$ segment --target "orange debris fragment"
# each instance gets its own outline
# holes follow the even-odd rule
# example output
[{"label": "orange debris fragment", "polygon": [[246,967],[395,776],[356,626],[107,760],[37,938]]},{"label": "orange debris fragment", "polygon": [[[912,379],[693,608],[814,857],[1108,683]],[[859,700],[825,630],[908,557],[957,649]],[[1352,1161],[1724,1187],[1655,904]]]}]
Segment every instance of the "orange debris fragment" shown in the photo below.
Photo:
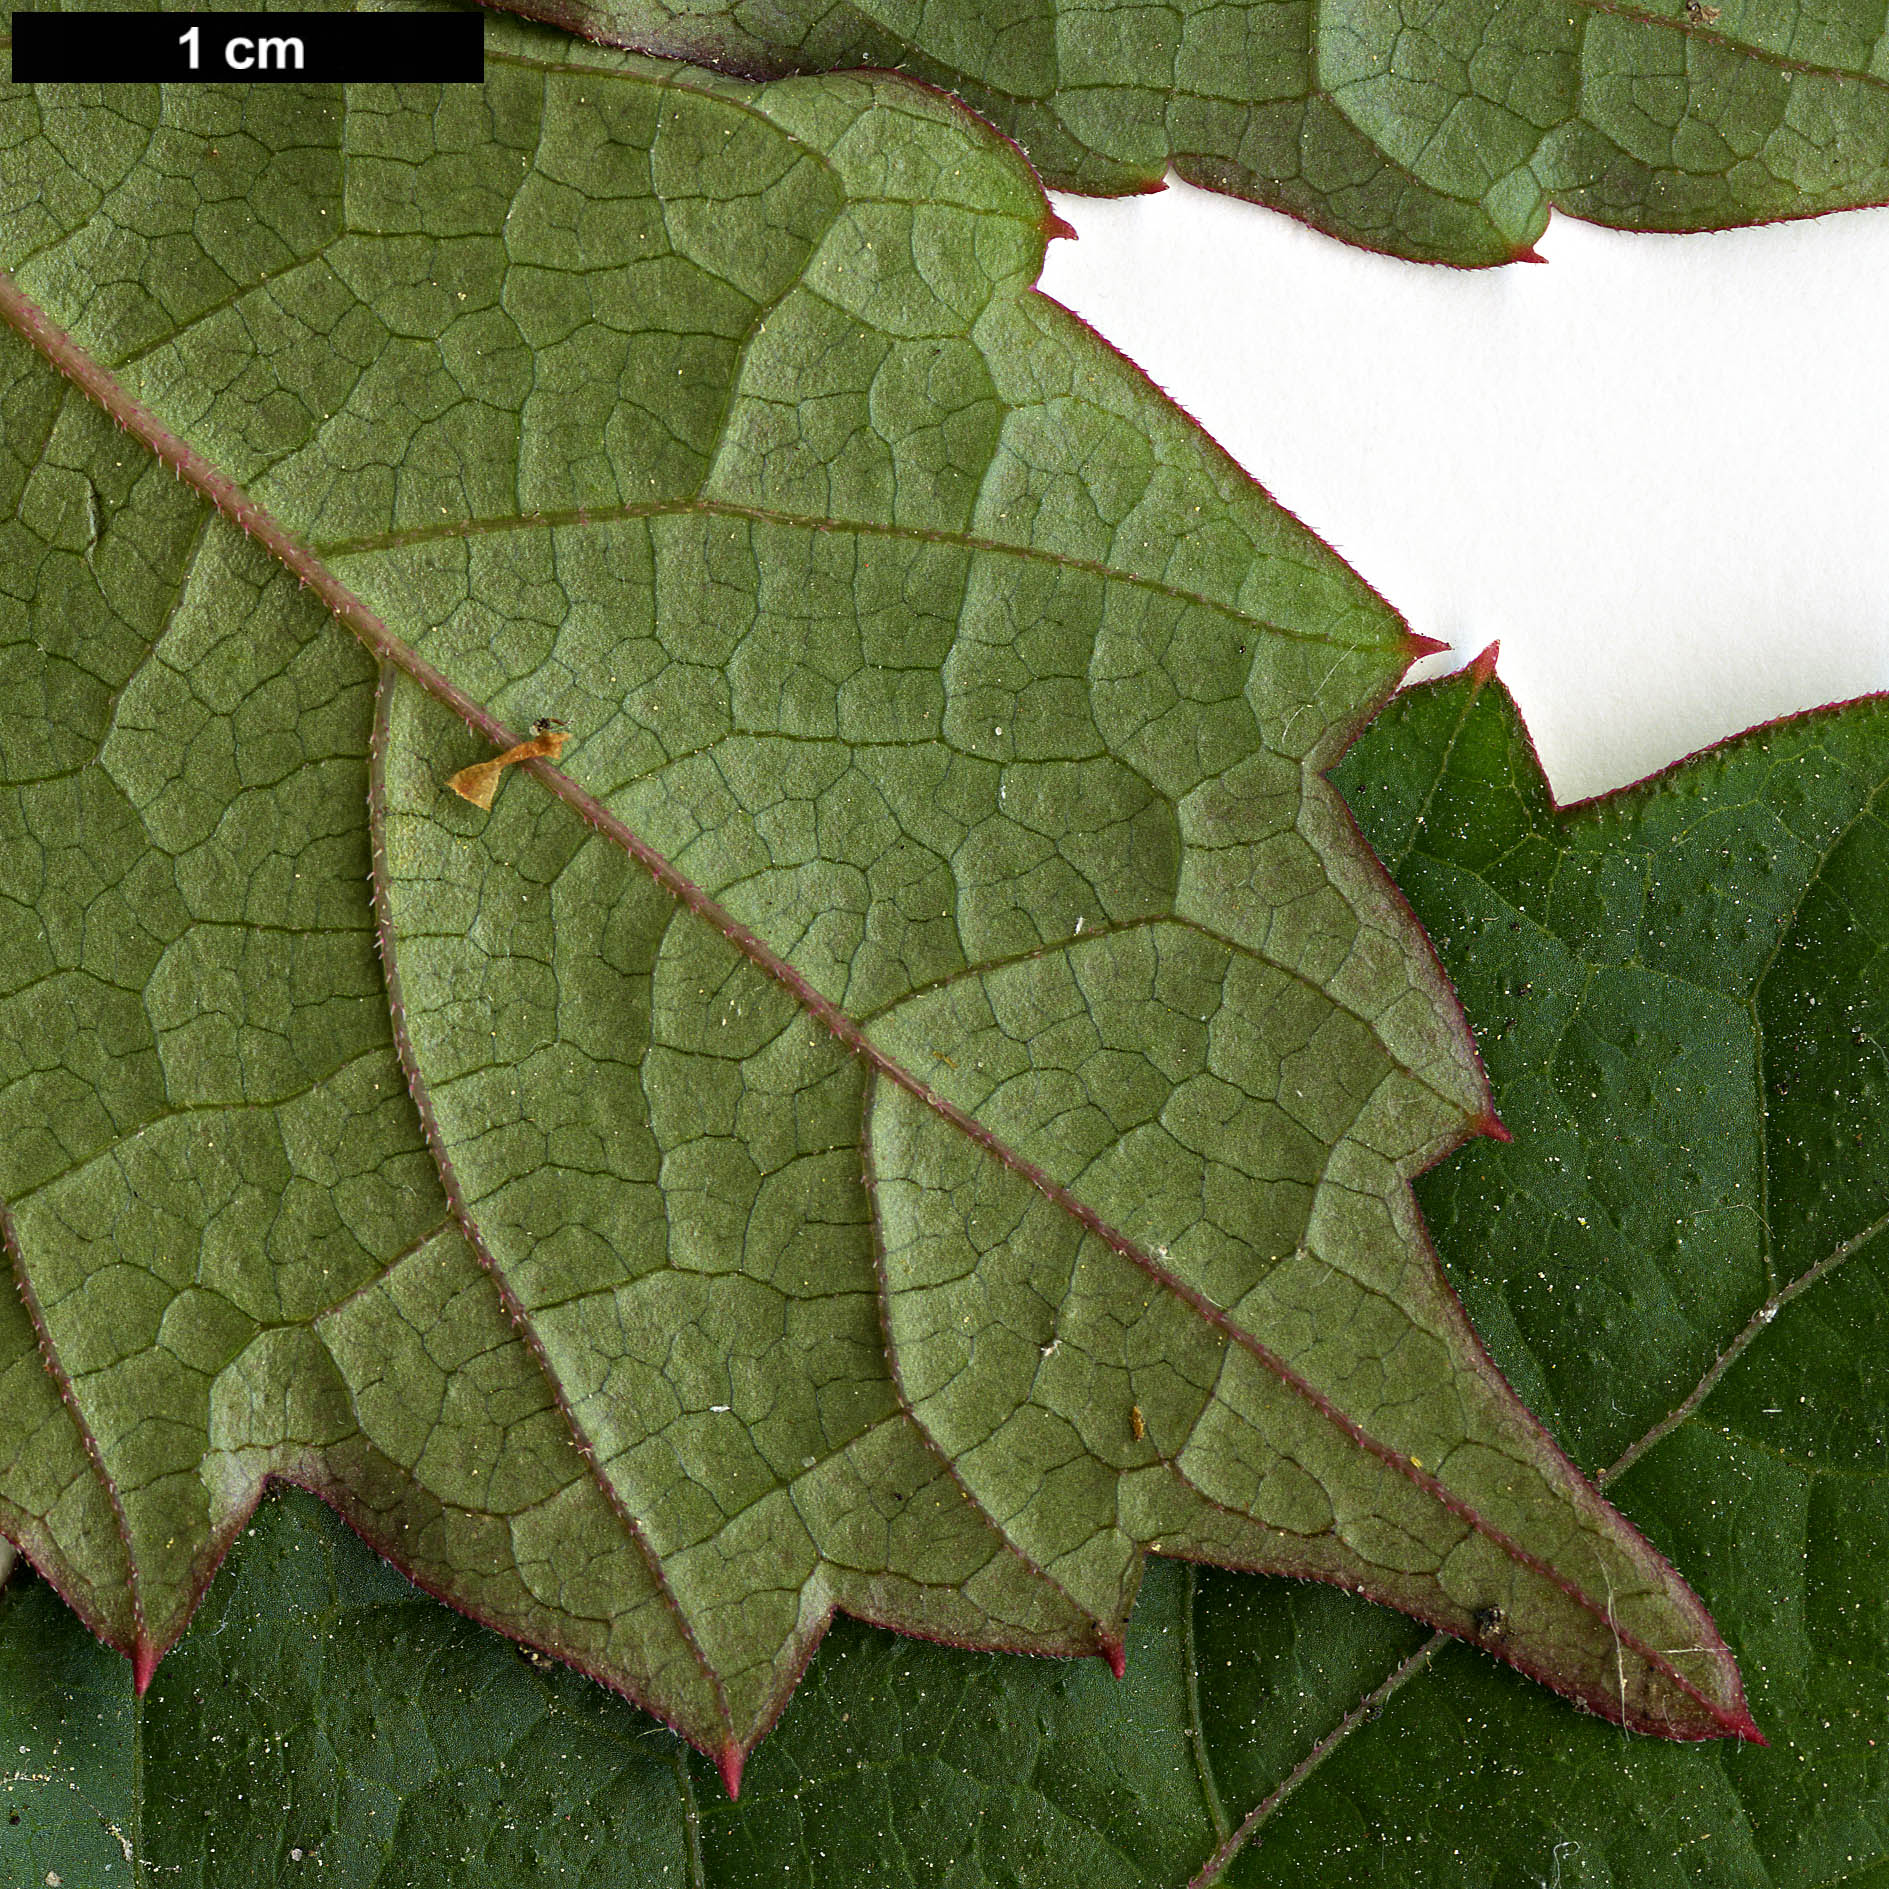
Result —
[{"label": "orange debris fragment", "polygon": [[568,732],[554,721],[544,719],[534,723],[531,738],[515,745],[490,760],[463,768],[449,777],[447,785],[461,797],[486,810],[491,808],[505,769],[517,762],[540,757],[557,759],[569,738]]}]

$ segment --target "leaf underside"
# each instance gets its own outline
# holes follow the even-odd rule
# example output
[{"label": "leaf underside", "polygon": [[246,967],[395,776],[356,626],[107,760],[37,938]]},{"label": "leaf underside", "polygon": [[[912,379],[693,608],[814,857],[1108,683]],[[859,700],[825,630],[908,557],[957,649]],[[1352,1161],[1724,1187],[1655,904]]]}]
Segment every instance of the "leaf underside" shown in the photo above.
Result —
[{"label": "leaf underside", "polygon": [[[1322,777],[1418,647],[1392,613],[1077,322],[1033,293],[1047,208],[1015,152],[949,102],[895,79],[813,79],[757,90],[491,20],[485,87],[14,91],[2,242],[7,586],[0,1189],[21,1301],[0,1319],[4,1528],[145,1681],[270,1477],[312,1488],[431,1592],[648,1704],[736,1775],[837,1610],[962,1645],[1119,1656],[1146,1552],[1296,1574],[1357,1588],[1482,1645],[1605,1714],[1682,1739],[1752,1730],[1731,1658],[1690,1590],[1567,1462],[1490,1366],[1427,1247],[1408,1181],[1490,1117],[1480,1066],[1426,944]],[[483,813],[445,783],[545,715],[570,731],[561,767],[524,763]]]},{"label": "leaf underside", "polygon": [[1717,229],[1882,202],[1889,194],[1889,29],[1875,0],[1836,0],[1829,6],[1662,0],[1628,9],[1599,0],[1466,0],[1386,5],[1370,0],[1197,0],[1164,9],[1056,0],[994,12],[987,4],[828,4],[828,0],[525,0],[516,9],[601,42],[760,78],[862,67],[895,67],[956,93],[1019,143],[1050,187],[1110,195],[1157,188],[1169,168],[1186,181],[1266,204],[1353,243],[1419,260],[1481,266],[1527,255],[1553,209],[1617,228],[1669,231]]}]

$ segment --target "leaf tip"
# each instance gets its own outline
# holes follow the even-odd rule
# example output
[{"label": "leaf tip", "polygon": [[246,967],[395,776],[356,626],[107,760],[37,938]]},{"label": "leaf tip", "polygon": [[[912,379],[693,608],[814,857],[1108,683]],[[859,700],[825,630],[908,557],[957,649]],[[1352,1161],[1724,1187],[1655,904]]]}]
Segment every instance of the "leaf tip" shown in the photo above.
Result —
[{"label": "leaf tip", "polygon": [[1486,1137],[1500,1144],[1512,1143],[1513,1135],[1490,1106],[1471,1125],[1471,1135]]},{"label": "leaf tip", "polygon": [[1062,239],[1074,241],[1079,239],[1079,231],[1053,210],[1048,210],[1042,230],[1047,241]]},{"label": "leaf tip", "polygon": [[1499,638],[1487,645],[1466,667],[1466,672],[1474,678],[1478,685],[1485,685],[1495,679],[1500,648]]},{"label": "leaf tip", "polygon": [[1114,1678],[1119,1681],[1125,1677],[1126,1663],[1125,1645],[1119,1641],[1107,1642],[1099,1649],[1101,1656],[1107,1663]]},{"label": "leaf tip", "polygon": [[1541,264],[1546,264],[1548,259],[1542,255],[1532,246],[1517,253],[1513,260],[1520,263]]},{"label": "leaf tip", "polygon": [[1741,1742],[1768,1749],[1770,1741],[1764,1736],[1751,1712],[1740,1684],[1730,1707],[1721,1711],[1721,1736],[1735,1738]]},{"label": "leaf tip", "polygon": [[1406,628],[1404,635],[1404,645],[1408,662],[1414,663],[1424,657],[1448,651],[1452,646],[1446,642]]},{"label": "leaf tip", "polygon": [[140,1637],[132,1656],[134,1672],[134,1689],[137,1697],[142,1698],[147,1691],[159,1663],[161,1655],[160,1648]]},{"label": "leaf tip", "polygon": [[739,1745],[729,1744],[721,1749],[715,1760],[724,1788],[730,1801],[738,1800],[746,1753]]}]

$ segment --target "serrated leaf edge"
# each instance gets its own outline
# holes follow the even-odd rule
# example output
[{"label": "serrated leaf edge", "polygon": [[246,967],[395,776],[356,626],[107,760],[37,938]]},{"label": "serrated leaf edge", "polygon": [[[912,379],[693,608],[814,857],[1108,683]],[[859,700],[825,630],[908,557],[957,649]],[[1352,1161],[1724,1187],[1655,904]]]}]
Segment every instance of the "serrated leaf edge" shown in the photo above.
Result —
[{"label": "serrated leaf edge", "polygon": [[[1750,1737],[1757,1734],[1738,1692],[1738,1712],[1729,1714],[1709,1700],[1657,1652],[1614,1626],[1607,1608],[1500,1532],[1487,1526],[1469,1504],[1447,1494],[1435,1479],[1348,1419],[1266,1347],[1239,1330],[1219,1309],[1166,1272],[1155,1260],[1012,1152],[992,1133],[872,1044],[854,1020],[813,988],[755,936],[678,871],[676,867],[580,786],[540,757],[519,763],[519,772],[529,774],[566,803],[595,830],[622,848],[674,899],[716,930],[851,1052],[957,1129],[1164,1287],[1179,1294],[1194,1309],[1244,1348],[1264,1369],[1346,1433],[1351,1441],[1406,1477],[1454,1516],[1523,1566],[1540,1575],[1607,1624],[1619,1643],[1628,1646],[1700,1702],[1720,1724],[1720,1732],[1700,1731],[1695,1736],[1728,1735]],[[209,462],[129,395],[115,377],[46,316],[5,271],[0,271],[0,315],[66,378],[102,408],[178,477],[193,486],[223,514],[294,574],[379,661],[401,671],[499,749],[515,746],[520,737],[393,633],[386,623],[328,569],[322,560],[226,474]],[[132,1605],[139,1624],[133,1658],[142,1692],[169,1642],[159,1646],[145,1637],[133,1570]],[[1465,1122],[1459,1133],[1437,1150],[1437,1160],[1479,1133],[1503,1134],[1493,1112],[1486,1107],[1483,1116]],[[732,1789],[738,1782],[742,1757],[766,1728],[765,1722],[752,1739],[725,1744],[715,1757]],[[1414,925],[1406,902],[1360,836],[1361,855],[1372,859],[1385,905]],[[1323,766],[1331,766],[1381,701],[1360,714],[1354,723],[1333,727],[1330,753],[1319,757]],[[1598,1504],[1598,1497],[1544,1430],[1543,1444],[1583,1493],[1582,1502]],[[205,1544],[198,1593],[211,1577],[239,1523],[222,1539]],[[96,1456],[96,1445],[81,1422],[80,1434],[110,1498],[122,1533],[124,1522],[117,1495]],[[1438,985],[1460,1020],[1461,1009],[1426,937],[1424,945]],[[336,1505],[354,1526],[354,1519],[329,1485],[313,1477],[300,1485]],[[1605,1716],[1619,1717],[1620,1706],[1610,1695],[1603,1694],[1581,1701]],[[1493,1381],[1508,1387],[1472,1330],[1474,1353]],[[427,1134],[444,1182],[451,1188],[451,1169],[442,1157],[435,1129],[429,1125]],[[1433,645],[1405,630],[1407,661],[1414,661]],[[1558,1690],[1565,1689],[1556,1681],[1504,1653],[1510,1662]],[[1103,1634],[1102,1649],[1113,1665],[1120,1654]],[[16,1278],[24,1282],[24,1270],[15,1248],[12,1254]],[[71,1409],[63,1374],[54,1365],[54,1374]],[[766,1717],[769,1724],[785,1700],[785,1692]],[[410,1045],[401,1051],[411,1076]],[[484,1264],[488,1257],[475,1239],[474,1248]],[[449,1603],[476,1617],[476,1612],[454,1600]],[[1723,1643],[1714,1632],[1715,1651],[1724,1654]],[[1425,1236],[1424,1245],[1432,1267],[1436,1262]],[[1109,570],[1110,575],[1136,581],[1130,574]],[[614,1676],[605,1682],[628,1691]],[[1675,1582],[1682,1592],[1691,1593],[1674,1573]],[[806,1648],[810,1659],[817,1633]],[[518,1311],[508,1297],[507,1312]],[[374,1542],[392,1560],[398,1557]],[[1662,1568],[1671,1566],[1655,1554]]]}]

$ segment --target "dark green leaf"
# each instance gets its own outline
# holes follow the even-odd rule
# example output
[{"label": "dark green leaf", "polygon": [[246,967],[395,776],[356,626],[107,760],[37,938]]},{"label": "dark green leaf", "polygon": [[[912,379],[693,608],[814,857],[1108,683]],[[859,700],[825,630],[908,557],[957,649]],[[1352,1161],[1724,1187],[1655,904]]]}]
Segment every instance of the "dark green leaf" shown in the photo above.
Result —
[{"label": "dark green leaf", "polygon": [[[1876,699],[1758,730],[1646,784],[1563,813],[1554,809],[1512,706],[1484,671],[1395,704],[1346,761],[1341,783],[1459,980],[1514,1143],[1460,1155],[1419,1186],[1453,1276],[1504,1366],[1631,1516],[1694,1574],[1746,1670],[1769,1749],[1685,1754],[1549,1718],[1472,1656],[1434,1646],[1257,1830],[1227,1880],[1244,1885],[1534,1883],[1619,1885],[1877,1883],[1889,1867],[1889,1386],[1883,1365],[1889,1305],[1889,1066],[1874,1045],[1889,1029],[1889,834],[1879,809],[1889,778],[1889,705]],[[1208,1642],[1215,1607],[1251,1604],[1218,1587],[1197,1630]]]},{"label": "dark green leaf", "polygon": [[[105,1705],[109,1733],[75,1759],[69,1728],[80,1709],[48,1710],[48,1685],[11,1684],[5,1696],[49,1781],[5,1793],[21,1821],[0,1824],[0,1880],[37,1881],[53,1866],[71,1889],[119,1881],[125,1861],[91,1811],[95,1799],[137,1838],[146,1880],[206,1889],[321,1883],[328,1889],[498,1888],[580,1883],[610,1889],[747,1881],[790,1884],[1076,1881],[1112,1889],[1181,1881],[1214,1843],[1187,1718],[1186,1570],[1157,1563],[1130,1628],[1128,1676],[1118,1683],[1101,1665],[977,1657],[847,1624],[836,1627],[777,1736],[758,1752],[738,1806],[679,1740],[600,1688],[439,1609],[365,1549],[323,1508],[292,1492],[263,1504],[186,1636],[138,1701],[126,1665],[87,1637],[37,1582],[0,1597],[0,1661],[78,1675],[80,1706]],[[76,1807],[56,1828],[46,1807]]]},{"label": "dark green leaf", "polygon": [[1669,231],[1720,228],[1882,201],[1889,192],[1889,33],[1874,0],[1839,0],[1827,7],[1671,0],[1631,10],[1590,0],[1443,0],[1441,4],[1366,4],[1364,0],[1195,0],[1169,9],[1057,0],[994,9],[982,0],[892,6],[819,0],[525,0],[520,10],[600,41],[759,77],[870,66],[898,67],[955,92],[1020,142],[1051,187],[1112,194],[1157,188],[1169,168],[1188,181],[1273,206],[1352,242],[1422,260],[1485,265],[1526,255],[1553,209],[1615,227]]}]

